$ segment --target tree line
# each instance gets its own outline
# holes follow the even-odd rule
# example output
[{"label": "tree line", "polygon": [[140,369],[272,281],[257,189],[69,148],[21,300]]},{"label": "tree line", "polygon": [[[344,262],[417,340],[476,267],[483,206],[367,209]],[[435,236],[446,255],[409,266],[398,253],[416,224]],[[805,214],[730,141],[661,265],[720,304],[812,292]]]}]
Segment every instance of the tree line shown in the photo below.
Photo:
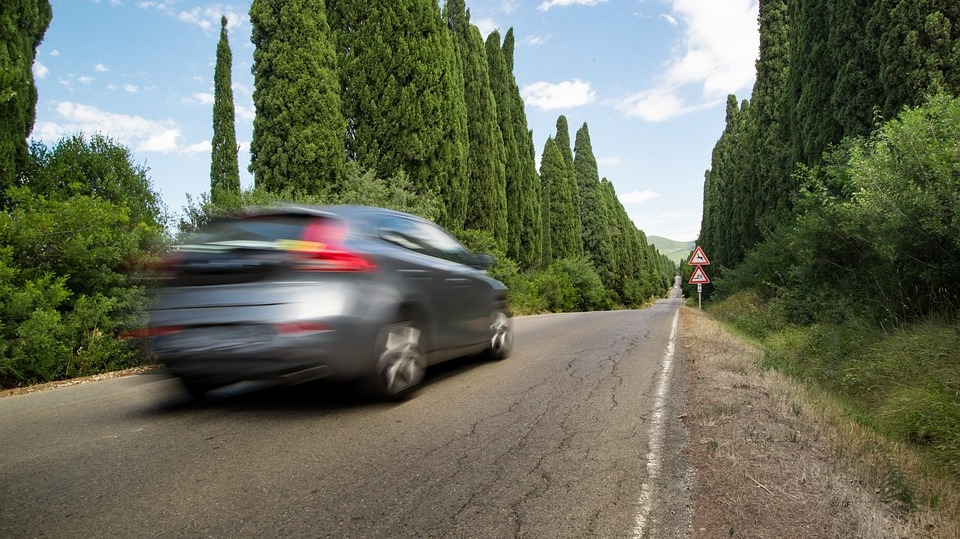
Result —
[{"label": "tree line", "polygon": [[760,46],[756,79],[750,99],[739,102],[732,94],[727,101],[725,129],[713,149],[710,169],[705,172],[703,218],[698,243],[710,254],[716,277],[727,277],[726,294],[742,286],[758,287],[781,299],[791,296],[799,318],[814,317],[816,301],[832,295],[852,305],[867,305],[880,316],[899,318],[926,314],[947,302],[958,308],[955,263],[958,255],[955,210],[958,193],[958,157],[950,97],[960,93],[960,3],[950,0],[867,0],[847,2],[832,0],[761,0],[759,14]]},{"label": "tree line", "polygon": [[[514,72],[514,30],[491,32],[484,41],[463,0],[447,0],[442,8],[428,0],[402,0],[372,6],[351,0],[254,0],[251,8],[255,116],[250,167],[256,189],[295,196],[311,195],[339,201],[351,171],[372,171],[377,178],[405,177],[416,193],[437,198],[436,215],[427,215],[453,232],[473,239],[478,234],[492,236],[489,247],[527,272],[549,268],[556,260],[583,258],[601,280],[611,304],[635,305],[663,292],[675,272],[630,221],[609,180],[600,178],[585,122],[578,130],[573,145],[565,116],[558,117],[556,134],[548,139],[538,171],[536,153]],[[216,155],[216,147],[232,152],[231,144],[214,147],[214,163],[235,159],[233,152],[225,158]],[[228,65],[229,46],[218,50],[217,66]],[[240,186],[236,176],[227,183],[212,177],[211,190],[220,185]],[[215,111],[219,102],[231,100],[225,89],[215,93]]]},{"label": "tree line", "polygon": [[[956,0],[760,0],[760,47],[755,85],[750,100],[728,99],[725,129],[716,144],[704,186],[704,212],[699,243],[711,257],[708,309],[758,340],[764,349],[759,364],[797,378],[832,397],[858,425],[909,451],[924,464],[917,467],[931,484],[955,484],[960,472],[960,264],[960,4]],[[881,472],[909,477],[893,498],[909,517],[937,507],[948,497],[913,480],[919,475],[907,468]],[[889,444],[878,444],[871,456],[885,455]]]},{"label": "tree line", "polygon": [[231,83],[232,58],[226,22],[222,17],[215,68],[210,192],[185,207],[173,235],[168,228],[171,218],[146,174],[128,149],[103,134],[73,134],[52,145],[29,143],[37,98],[31,67],[53,14],[48,0],[13,0],[0,5],[1,47],[0,133],[0,387],[95,373],[143,363],[142,342],[124,337],[144,324],[149,284],[145,270],[173,244],[212,217],[244,205],[286,202],[371,204],[409,211],[439,222],[474,249],[494,254],[498,261],[490,273],[508,283],[516,312],[602,309],[638,305],[663,294],[672,282],[676,264],[661,256],[629,218],[608,179],[599,177],[586,123],[577,130],[573,145],[565,117],[560,116],[537,171],[533,139],[513,71],[514,31],[482,37],[462,0],[449,0],[442,8],[430,0],[400,0],[374,5],[353,0],[254,0],[251,6],[255,116],[249,168],[255,178],[253,188],[241,189]]}]

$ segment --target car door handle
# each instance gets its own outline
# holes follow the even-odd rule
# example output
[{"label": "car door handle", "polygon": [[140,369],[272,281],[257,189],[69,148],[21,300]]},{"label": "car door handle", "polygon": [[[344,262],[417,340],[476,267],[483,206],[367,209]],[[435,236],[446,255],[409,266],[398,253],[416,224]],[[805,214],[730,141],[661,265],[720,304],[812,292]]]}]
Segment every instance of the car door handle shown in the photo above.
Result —
[{"label": "car door handle", "polygon": [[429,270],[415,269],[401,269],[397,271],[406,279],[411,280],[424,281],[432,279],[432,274]]},{"label": "car door handle", "polygon": [[447,278],[446,282],[449,286],[457,288],[468,287],[471,285],[470,279],[464,278]]}]

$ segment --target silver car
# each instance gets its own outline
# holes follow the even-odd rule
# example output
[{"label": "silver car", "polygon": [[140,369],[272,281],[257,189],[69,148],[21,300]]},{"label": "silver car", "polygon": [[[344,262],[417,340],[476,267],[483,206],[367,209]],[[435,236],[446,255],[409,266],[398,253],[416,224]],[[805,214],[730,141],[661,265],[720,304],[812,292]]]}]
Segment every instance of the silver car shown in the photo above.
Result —
[{"label": "silver car", "polygon": [[507,307],[505,285],[484,273],[492,258],[471,253],[447,232],[427,220],[396,211],[360,206],[295,207],[252,210],[238,217],[214,221],[174,252],[167,264],[164,283],[151,310],[149,332],[154,353],[194,396],[240,381],[270,380],[291,384],[324,378],[336,381],[360,381],[379,398],[405,397],[421,382],[429,365],[464,355],[482,354],[493,360],[509,357],[514,339]]}]

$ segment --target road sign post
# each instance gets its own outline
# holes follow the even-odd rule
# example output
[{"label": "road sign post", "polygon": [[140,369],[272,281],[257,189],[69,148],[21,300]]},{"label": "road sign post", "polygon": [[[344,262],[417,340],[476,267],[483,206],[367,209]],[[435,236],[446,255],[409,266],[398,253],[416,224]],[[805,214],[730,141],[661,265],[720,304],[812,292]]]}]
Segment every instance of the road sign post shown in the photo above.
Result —
[{"label": "road sign post", "polygon": [[702,267],[710,264],[709,260],[701,247],[698,245],[688,261],[688,265],[695,266],[688,284],[696,284],[698,293],[698,309],[702,310],[702,285],[710,283],[710,281]]}]

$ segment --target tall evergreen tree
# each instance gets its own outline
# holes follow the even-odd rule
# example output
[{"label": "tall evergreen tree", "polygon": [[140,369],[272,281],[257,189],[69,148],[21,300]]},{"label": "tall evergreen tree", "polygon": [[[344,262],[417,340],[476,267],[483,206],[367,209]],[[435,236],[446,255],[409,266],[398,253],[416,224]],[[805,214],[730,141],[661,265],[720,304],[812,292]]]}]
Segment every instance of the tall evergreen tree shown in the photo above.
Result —
[{"label": "tall evergreen tree", "polygon": [[235,109],[232,88],[232,55],[227,36],[227,18],[222,15],[220,37],[217,48],[214,81],[213,127],[211,173],[211,200],[216,202],[223,191],[240,192],[240,185],[238,155],[235,127]]},{"label": "tall evergreen tree", "polygon": [[533,141],[533,136],[528,126],[522,98],[513,73],[514,57],[514,37],[513,28],[509,28],[505,36],[501,50],[508,73],[508,106],[512,108],[512,127],[515,131],[519,162],[521,227],[520,248],[518,260],[523,267],[532,267],[542,263],[543,230],[542,225],[541,188],[536,166],[536,153]]},{"label": "tall evergreen tree", "polygon": [[834,86],[837,76],[836,58],[829,47],[830,26],[830,6],[833,0],[806,0],[792,2],[791,7],[789,36],[791,41],[789,84],[792,104],[791,135],[793,146],[793,161],[811,164],[818,164],[822,154],[830,144],[839,141],[842,136],[842,130],[832,109]]},{"label": "tall evergreen tree", "polygon": [[[575,156],[573,160],[575,180],[580,196],[580,218],[582,226],[583,249],[594,263],[605,285],[611,289],[615,288],[614,279],[614,267],[617,262],[614,257],[611,235],[611,228],[620,226],[615,221],[605,200],[605,196],[601,189],[598,167],[592,148],[588,127],[585,122],[577,132],[575,143]],[[561,127],[558,122],[558,133]]]},{"label": "tall evergreen tree", "polygon": [[464,97],[464,81],[454,48],[452,34],[444,26],[439,6],[435,0],[399,0],[371,3],[364,0],[328,0],[328,11],[337,46],[344,115],[348,122],[346,145],[351,159],[387,178],[403,170],[419,188],[436,192],[446,204],[438,222],[454,231],[463,227],[467,208],[467,112]]},{"label": "tall evergreen tree", "polygon": [[470,23],[470,15],[463,0],[448,0],[445,6],[445,19],[453,32],[455,46],[462,66],[464,82],[464,98],[466,103],[468,135],[468,201],[464,228],[489,231],[493,235],[499,247],[505,251],[507,242],[507,220],[505,154],[504,144],[497,118],[497,108],[490,82],[490,77],[484,44],[478,28]]},{"label": "tall evergreen tree", "polygon": [[859,136],[868,134],[873,130],[875,113],[882,105],[881,89],[878,80],[878,44],[875,37],[869,33],[870,9],[877,0],[848,0],[843,2],[835,2],[830,5],[829,20],[830,31],[827,40],[827,46],[836,59],[837,72],[830,104],[830,108],[841,130],[842,136]]},{"label": "tall evergreen tree", "polygon": [[522,253],[523,219],[522,199],[523,171],[517,137],[517,131],[514,127],[515,122],[510,82],[513,78],[507,67],[507,63],[502,53],[499,31],[495,30],[488,35],[485,44],[492,92],[497,106],[497,118],[504,146],[506,186],[507,218],[507,253],[510,258],[520,262]]},{"label": "tall evergreen tree", "polygon": [[571,193],[573,206],[576,210],[577,220],[577,226],[583,235],[583,203],[575,163],[567,119],[564,115],[559,115],[556,125],[555,141],[564,159],[564,163],[567,174],[566,182],[568,186],[567,188]]},{"label": "tall evergreen tree", "polygon": [[873,0],[870,36],[876,40],[879,69],[879,80],[883,95],[882,114],[885,119],[891,119],[906,106],[918,106],[927,94],[941,90],[954,94],[960,94],[960,3],[953,0]]},{"label": "tall evergreen tree", "polygon": [[580,232],[578,208],[574,204],[573,193],[567,180],[568,174],[562,153],[552,136],[547,138],[541,160],[540,178],[545,190],[549,193],[549,216],[544,218],[544,234],[550,235],[551,259],[575,258],[583,254]]},{"label": "tall evergreen tree", "polygon": [[252,41],[255,46],[253,71],[255,88],[253,98],[256,109],[251,146],[251,171],[257,186],[273,192],[288,188],[316,193],[336,187],[343,177],[345,164],[343,146],[343,137],[346,127],[342,114],[336,60],[323,0],[253,0],[250,10]]},{"label": "tall evergreen tree", "polygon": [[701,229],[700,245],[709,252],[716,267],[734,267],[741,259],[741,243],[734,226],[737,200],[735,199],[738,155],[737,139],[741,122],[740,108],[735,96],[730,95],[727,100],[725,129],[713,150],[710,169],[707,174],[707,187],[704,196],[710,198],[709,207],[705,200],[703,223]]},{"label": "tall evergreen tree", "polygon": [[793,167],[789,123],[791,107],[788,101],[788,88],[787,84],[790,57],[788,8],[786,0],[761,0],[759,8],[760,50],[756,66],[757,73],[751,101],[757,127],[755,184],[753,190],[758,196],[752,203],[755,207],[755,225],[760,233],[769,234],[789,218],[796,189],[792,173]]},{"label": "tall evergreen tree", "polygon": [[569,128],[567,119],[564,115],[560,115],[557,120],[556,125],[556,129],[555,140],[564,158],[568,170],[573,175],[574,167],[574,153],[571,145],[571,141],[569,133]]},{"label": "tall evergreen tree", "polygon": [[52,19],[52,10],[48,0],[4,0],[0,5],[0,127],[0,198],[3,202],[0,207],[7,207],[3,190],[17,183],[17,178],[26,168],[29,156],[27,141],[35,123],[37,95],[32,69],[37,50]]}]

